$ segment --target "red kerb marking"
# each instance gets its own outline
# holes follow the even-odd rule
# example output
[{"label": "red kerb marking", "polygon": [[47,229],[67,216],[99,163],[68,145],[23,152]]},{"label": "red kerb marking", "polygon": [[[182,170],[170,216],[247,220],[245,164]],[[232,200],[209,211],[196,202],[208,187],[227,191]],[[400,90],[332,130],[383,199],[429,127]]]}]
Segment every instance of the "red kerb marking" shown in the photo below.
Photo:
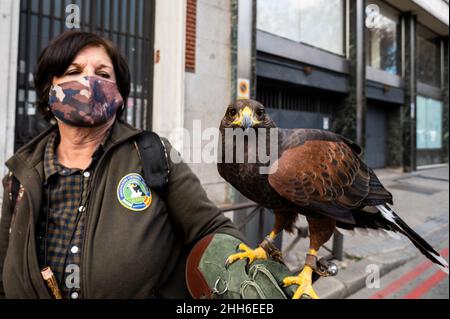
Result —
[{"label": "red kerb marking", "polygon": [[403,299],[418,299],[425,294],[440,282],[447,277],[447,274],[440,270],[438,270],[431,276],[426,280],[423,282],[412,291],[401,298]]},{"label": "red kerb marking", "polygon": [[[421,264],[397,280],[393,282],[384,289],[374,294],[370,299],[383,299],[399,290],[403,286],[410,281],[423,273],[427,270],[434,265],[431,261],[426,261]],[[447,247],[440,252],[440,256],[447,257],[449,253],[449,248]],[[436,274],[441,273],[445,278],[446,274],[439,270]],[[429,280],[432,278],[430,276]]]}]

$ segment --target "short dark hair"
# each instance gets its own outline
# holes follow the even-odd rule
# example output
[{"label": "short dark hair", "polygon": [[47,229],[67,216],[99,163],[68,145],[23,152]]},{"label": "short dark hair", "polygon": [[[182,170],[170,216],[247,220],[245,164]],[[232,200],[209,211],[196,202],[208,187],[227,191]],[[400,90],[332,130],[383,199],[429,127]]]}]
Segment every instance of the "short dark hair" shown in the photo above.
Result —
[{"label": "short dark hair", "polygon": [[[130,73],[128,65],[125,59],[117,48],[108,40],[100,36],[93,33],[71,30],[63,33],[56,37],[42,52],[38,60],[34,76],[34,82],[37,95],[37,109],[48,122],[53,118],[53,113],[48,109],[49,93],[54,77],[61,77],[66,71],[81,50],[90,46],[100,46],[104,48],[113,63],[118,89],[123,98],[124,104],[126,107],[130,89]],[[117,116],[120,117],[123,112],[123,107],[118,111]]]}]

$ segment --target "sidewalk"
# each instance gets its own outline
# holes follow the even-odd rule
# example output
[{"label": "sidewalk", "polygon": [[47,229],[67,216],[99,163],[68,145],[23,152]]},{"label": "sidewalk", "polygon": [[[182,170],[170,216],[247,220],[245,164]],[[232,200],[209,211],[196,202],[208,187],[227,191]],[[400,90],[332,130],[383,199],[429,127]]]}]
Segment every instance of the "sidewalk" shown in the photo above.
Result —
[{"label": "sidewalk", "polygon": [[[432,168],[408,174],[404,174],[399,170],[388,169],[376,170],[376,174],[387,189],[392,192],[394,200],[394,209],[401,218],[432,245],[445,241],[448,243],[449,229],[449,166]],[[381,276],[401,266],[414,257],[421,254],[410,242],[407,238],[394,239],[388,236],[381,237],[361,233],[353,236],[344,236],[344,260],[336,263],[339,268],[339,274],[334,277],[320,278],[315,284],[316,291],[321,298],[344,298],[364,287],[366,280],[366,267],[370,265],[379,267]],[[283,237],[283,249],[288,266],[294,271],[303,265],[305,254],[308,249],[308,239],[302,239],[289,252],[284,251],[296,237],[285,233]],[[320,257],[329,254],[326,248],[331,249],[333,241],[329,240],[319,252]],[[306,220],[302,217],[297,224],[306,226]]]}]

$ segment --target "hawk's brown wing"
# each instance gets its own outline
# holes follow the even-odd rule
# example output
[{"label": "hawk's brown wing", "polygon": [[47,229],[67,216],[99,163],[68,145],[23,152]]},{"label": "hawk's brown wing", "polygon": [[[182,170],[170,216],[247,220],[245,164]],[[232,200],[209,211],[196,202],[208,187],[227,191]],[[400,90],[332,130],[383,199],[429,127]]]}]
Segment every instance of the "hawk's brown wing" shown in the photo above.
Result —
[{"label": "hawk's brown wing", "polygon": [[[344,222],[354,223],[351,210],[362,206],[370,193],[372,173],[356,154],[347,140],[341,139],[335,134],[336,140],[306,139],[302,142],[287,148],[282,154],[277,163],[277,170],[269,176],[269,184],[282,196],[302,207],[309,207],[328,216]],[[308,130],[303,132],[307,134]]]}]

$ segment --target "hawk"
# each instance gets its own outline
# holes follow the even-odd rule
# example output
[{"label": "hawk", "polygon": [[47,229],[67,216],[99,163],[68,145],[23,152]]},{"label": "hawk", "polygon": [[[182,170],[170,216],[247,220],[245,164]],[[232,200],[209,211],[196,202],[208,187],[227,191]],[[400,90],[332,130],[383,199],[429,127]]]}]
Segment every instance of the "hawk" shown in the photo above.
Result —
[{"label": "hawk", "polygon": [[[389,206],[393,204],[392,195],[382,184],[373,171],[361,159],[361,147],[342,136],[328,131],[312,129],[278,129],[265,110],[262,104],[254,100],[239,100],[229,106],[220,124],[222,153],[218,165],[218,173],[246,197],[262,206],[275,211],[275,223],[272,231],[258,248],[253,250],[242,243],[239,247],[241,251],[227,259],[228,265],[239,259],[248,258],[250,264],[256,259],[265,259],[269,257],[271,249],[267,249],[267,243],[273,245],[273,241],[282,230],[291,231],[299,214],[306,216],[310,235],[310,244],[304,268],[298,276],[285,278],[283,282],[285,286],[296,284],[299,286],[293,298],[319,298],[312,288],[312,273],[317,270],[317,252],[321,246],[329,240],[336,228],[347,230],[361,229],[398,233],[405,236],[427,257],[448,274],[448,264],[426,241],[406,224]],[[271,166],[270,174],[262,174],[260,169],[266,165],[259,157],[258,146],[252,146],[249,137],[244,138],[243,161],[235,160],[239,154],[237,138],[227,139],[226,129],[244,132],[252,132],[257,136],[256,143],[266,143],[266,150],[270,142],[269,131],[275,129],[278,139],[276,147],[277,159]],[[229,150],[233,152],[233,161],[226,161],[226,154]]]}]

